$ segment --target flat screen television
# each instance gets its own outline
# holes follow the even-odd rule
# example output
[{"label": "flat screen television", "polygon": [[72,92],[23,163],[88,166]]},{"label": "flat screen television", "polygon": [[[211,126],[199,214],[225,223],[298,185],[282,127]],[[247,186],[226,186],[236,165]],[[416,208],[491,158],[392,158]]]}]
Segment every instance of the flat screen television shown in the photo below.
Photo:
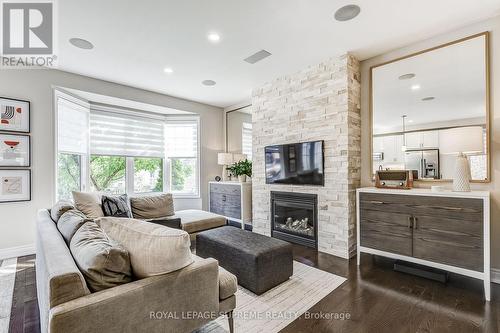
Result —
[{"label": "flat screen television", "polygon": [[269,146],[265,147],[265,157],[266,179],[266,184],[285,184],[308,185],[324,185],[324,169],[323,146],[323,141],[308,142],[291,144]]}]

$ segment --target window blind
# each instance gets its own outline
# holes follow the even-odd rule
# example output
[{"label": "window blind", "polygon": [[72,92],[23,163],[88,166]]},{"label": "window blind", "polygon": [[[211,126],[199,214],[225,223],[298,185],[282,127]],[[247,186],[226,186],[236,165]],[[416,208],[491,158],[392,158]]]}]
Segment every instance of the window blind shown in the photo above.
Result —
[{"label": "window blind", "polygon": [[57,96],[57,112],[58,134],[58,151],[61,152],[81,154],[88,154],[88,145],[89,131],[88,127],[89,121],[89,108],[82,105],[82,104]]},{"label": "window blind", "polygon": [[164,129],[164,124],[162,120],[143,117],[137,117],[125,114],[92,110],[90,116],[90,150],[91,154],[102,155],[124,156],[137,157],[156,157],[163,158],[165,150]]},{"label": "window blind", "polygon": [[252,158],[252,125],[253,124],[244,122],[242,126],[242,153],[246,155],[247,155],[247,159],[251,160]]},{"label": "window blind", "polygon": [[198,154],[198,124],[197,120],[168,120],[165,125],[166,141],[166,149],[168,157],[177,158],[196,158]]}]

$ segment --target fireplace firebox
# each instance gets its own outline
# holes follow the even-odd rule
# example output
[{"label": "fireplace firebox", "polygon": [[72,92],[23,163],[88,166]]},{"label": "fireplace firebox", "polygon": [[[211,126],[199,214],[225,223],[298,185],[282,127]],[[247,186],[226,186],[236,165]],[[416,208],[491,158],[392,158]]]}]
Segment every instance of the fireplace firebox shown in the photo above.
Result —
[{"label": "fireplace firebox", "polygon": [[276,238],[317,249],[317,195],[291,192],[283,192],[271,191],[271,235]]}]

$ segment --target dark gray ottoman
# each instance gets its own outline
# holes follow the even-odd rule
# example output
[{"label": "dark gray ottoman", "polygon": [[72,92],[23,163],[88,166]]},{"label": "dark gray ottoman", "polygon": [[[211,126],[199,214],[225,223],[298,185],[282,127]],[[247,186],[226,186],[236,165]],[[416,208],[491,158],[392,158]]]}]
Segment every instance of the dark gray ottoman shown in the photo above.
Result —
[{"label": "dark gray ottoman", "polygon": [[201,257],[205,258],[210,257],[217,259],[221,266],[238,277],[238,284],[257,294],[261,294],[287,280],[293,273],[293,266],[292,245],[287,242],[230,226],[225,226],[220,228],[204,231],[198,234],[196,238],[196,254]]}]

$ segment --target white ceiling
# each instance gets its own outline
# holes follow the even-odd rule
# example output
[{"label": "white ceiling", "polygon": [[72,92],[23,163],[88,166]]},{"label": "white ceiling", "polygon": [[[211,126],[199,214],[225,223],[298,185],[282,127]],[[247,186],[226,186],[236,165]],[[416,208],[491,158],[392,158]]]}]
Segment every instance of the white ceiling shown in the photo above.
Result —
[{"label": "white ceiling", "polygon": [[[163,93],[221,107],[225,107],[250,99],[252,89],[276,77],[296,71],[335,55],[350,51],[361,60],[366,59],[389,50],[499,14],[500,0],[313,0],[176,0],[138,1],[126,0],[66,0],[58,1],[59,69]],[[361,14],[352,21],[338,22],[333,19],[334,10],[349,3],[360,4]],[[96,45],[92,51],[77,49],[67,42],[72,37],[84,38]],[[271,56],[254,65],[246,63],[243,59],[262,49],[272,52]],[[211,44],[205,36],[213,30],[222,36],[218,44]],[[206,79],[217,80],[217,86],[207,87],[200,84]],[[174,74],[163,73],[163,67],[172,67]]]},{"label": "white ceiling", "polygon": [[[422,124],[427,128],[429,124],[455,123],[459,120],[470,119],[474,124],[478,121],[485,124],[486,106],[486,75],[485,52],[485,37],[481,36],[469,40],[381,66],[373,69],[373,124],[374,134],[402,131],[402,116],[406,115],[406,126],[415,128]],[[409,73],[416,74],[414,78],[400,81],[399,76]],[[425,97],[435,97],[434,101],[421,101]],[[420,86],[418,90],[412,90],[412,86]]]}]

